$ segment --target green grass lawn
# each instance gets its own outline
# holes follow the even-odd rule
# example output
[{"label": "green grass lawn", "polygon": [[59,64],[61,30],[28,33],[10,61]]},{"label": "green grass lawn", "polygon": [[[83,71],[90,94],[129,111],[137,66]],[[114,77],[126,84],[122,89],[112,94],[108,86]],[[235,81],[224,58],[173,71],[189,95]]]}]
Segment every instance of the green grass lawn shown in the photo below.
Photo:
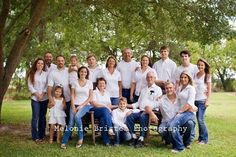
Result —
[{"label": "green grass lawn", "polygon": [[[197,156],[195,157],[204,156],[236,156],[236,95],[229,93],[214,93],[211,98],[210,105],[206,113],[206,120],[209,132],[209,143],[206,145],[199,145],[195,142],[193,142],[191,150],[186,150],[183,152],[176,155],[170,152],[170,148],[168,148],[161,143],[161,138],[157,135],[152,135],[146,142],[147,146],[143,148],[137,149],[124,145],[117,147],[112,147],[108,148],[102,145],[101,140],[98,140],[97,145],[93,147],[90,133],[86,136],[83,147],[79,150],[75,149],[76,138],[74,138],[70,141],[67,150],[61,150],[57,144],[50,144],[46,141],[40,144],[34,143],[30,138],[30,126],[31,112],[30,101],[12,101],[4,102],[2,112],[2,123],[0,129],[0,157],[21,156],[65,156],[79,156],[108,157],[119,156],[123,157],[134,156],[146,157],[161,156]],[[198,131],[196,131],[196,136],[198,136]]]}]

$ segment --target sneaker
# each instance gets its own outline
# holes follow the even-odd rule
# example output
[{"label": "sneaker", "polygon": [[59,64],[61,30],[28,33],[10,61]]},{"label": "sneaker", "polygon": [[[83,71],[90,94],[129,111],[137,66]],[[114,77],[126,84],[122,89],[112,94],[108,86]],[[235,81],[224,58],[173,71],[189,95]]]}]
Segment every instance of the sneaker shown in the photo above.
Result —
[{"label": "sneaker", "polygon": [[129,146],[135,146],[137,142],[137,139],[134,139],[132,138],[129,143]]},{"label": "sneaker", "polygon": [[140,148],[144,147],[144,142],[140,140],[138,140],[135,146],[135,148]]},{"label": "sneaker", "polygon": [[184,149],[182,150],[172,149],[171,152],[174,153],[179,153],[184,151]]},{"label": "sneaker", "polygon": [[207,143],[203,141],[199,141],[198,143],[199,145],[203,145],[207,144]]},{"label": "sneaker", "polygon": [[114,144],[115,147],[119,147],[121,145],[117,144]]},{"label": "sneaker", "polygon": [[66,147],[67,149],[66,144],[61,144],[60,148],[62,149],[66,149]]},{"label": "sneaker", "polygon": [[186,149],[191,149],[191,145],[186,145]]},{"label": "sneaker", "polygon": [[111,147],[110,143],[106,143],[105,146],[107,147]]}]

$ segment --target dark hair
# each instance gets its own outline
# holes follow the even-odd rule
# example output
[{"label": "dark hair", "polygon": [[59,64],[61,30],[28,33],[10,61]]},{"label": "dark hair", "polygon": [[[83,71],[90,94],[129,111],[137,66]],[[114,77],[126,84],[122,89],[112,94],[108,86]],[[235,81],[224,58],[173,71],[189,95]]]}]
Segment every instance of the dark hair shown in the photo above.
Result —
[{"label": "dark hair", "polygon": [[63,87],[60,83],[58,86],[57,84],[54,88],[54,93],[57,89],[61,89],[62,91],[62,95],[60,96],[64,98],[63,89]]},{"label": "dark hair", "polygon": [[204,73],[205,71],[204,83],[206,84],[208,79],[211,77],[210,72],[210,66],[206,60],[201,58],[199,60],[198,58],[197,65],[198,63],[199,62],[203,62],[205,65]]},{"label": "dark hair", "polygon": [[41,61],[39,60],[43,61],[44,65],[42,70],[45,71],[46,71],[46,68],[44,59],[40,58],[37,58],[34,62],[27,75],[27,78],[29,78],[31,83],[34,84],[35,82],[34,76],[37,70],[37,65],[38,61]]},{"label": "dark hair", "polygon": [[64,59],[66,58],[62,55],[58,55],[57,57],[56,55],[56,60],[60,57],[62,57]]},{"label": "dark hair", "polygon": [[188,50],[184,50],[180,52],[180,56],[182,57],[182,54],[185,54],[189,56],[190,58],[191,54]]},{"label": "dark hair", "polygon": [[140,64],[142,67],[142,59],[146,57],[146,59],[147,57],[149,62],[148,66],[152,67],[152,63],[150,57],[147,55],[142,55],[141,57]]},{"label": "dark hair", "polygon": [[94,57],[96,59],[97,59],[95,55],[96,54],[89,54],[86,58],[87,62],[89,58]]},{"label": "dark hair", "polygon": [[107,83],[105,79],[106,78],[101,77],[99,78],[97,78],[96,82],[97,86],[100,81],[104,81],[106,85],[106,83]]},{"label": "dark hair", "polygon": [[111,59],[114,59],[115,61],[115,66],[114,66],[116,69],[117,65],[117,61],[115,57],[116,56],[112,56],[112,55],[108,57],[106,61],[106,65],[105,65],[107,69],[108,65],[108,61]]},{"label": "dark hair", "polygon": [[46,55],[47,54],[51,54],[51,55],[53,54],[49,51],[46,51],[44,54],[44,59]]},{"label": "dark hair", "polygon": [[87,67],[83,66],[81,66],[78,70],[78,78],[80,78],[80,75],[79,74],[82,69],[86,69],[87,73],[86,77],[84,78],[89,79],[89,71]]},{"label": "dark hair", "polygon": [[168,50],[169,51],[170,50],[169,47],[164,45],[165,46],[161,46],[160,48],[160,52],[162,50]]}]

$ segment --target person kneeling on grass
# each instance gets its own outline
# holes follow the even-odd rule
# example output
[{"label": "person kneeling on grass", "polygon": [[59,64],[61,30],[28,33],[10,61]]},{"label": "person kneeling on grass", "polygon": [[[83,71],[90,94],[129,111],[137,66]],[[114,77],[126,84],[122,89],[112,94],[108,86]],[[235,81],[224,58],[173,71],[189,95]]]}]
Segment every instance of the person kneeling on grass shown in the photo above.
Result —
[{"label": "person kneeling on grass", "polygon": [[[158,105],[158,101],[160,97],[161,95],[162,97],[162,92],[161,88],[156,85],[155,82],[155,75],[153,71],[149,71],[151,72],[148,72],[146,77],[147,85],[146,87],[142,89],[138,102],[128,106],[134,109],[131,114],[127,118],[126,123],[132,136],[132,142],[131,144],[137,148],[139,147],[143,147],[144,137],[145,137],[145,133],[148,129],[149,120],[149,116],[150,114],[150,118],[157,122],[157,118],[151,112],[146,112],[149,111],[155,109]],[[135,132],[135,122],[138,121],[140,122],[140,135],[138,141]],[[150,106],[150,110],[147,110],[145,111],[146,106]]]},{"label": "person kneeling on grass", "polygon": [[55,96],[53,98],[55,102],[54,106],[48,106],[51,107],[50,112],[49,120],[50,128],[50,138],[49,143],[52,144],[53,142],[53,138],[54,130],[58,131],[57,132],[57,143],[60,143],[60,130],[64,130],[60,128],[66,125],[65,120],[66,115],[64,109],[65,111],[66,105],[65,100],[63,94],[63,87],[61,85],[57,85],[55,88],[55,92],[54,94]]},{"label": "person kneeling on grass", "polygon": [[131,135],[129,131],[129,129],[125,123],[127,116],[129,116],[131,114],[131,110],[129,109],[127,109],[127,99],[125,97],[121,97],[119,100],[119,103],[118,108],[112,111],[112,118],[114,126],[115,134],[115,139],[114,146],[119,146],[121,138],[122,139],[126,140],[124,141],[129,141],[131,139]]}]

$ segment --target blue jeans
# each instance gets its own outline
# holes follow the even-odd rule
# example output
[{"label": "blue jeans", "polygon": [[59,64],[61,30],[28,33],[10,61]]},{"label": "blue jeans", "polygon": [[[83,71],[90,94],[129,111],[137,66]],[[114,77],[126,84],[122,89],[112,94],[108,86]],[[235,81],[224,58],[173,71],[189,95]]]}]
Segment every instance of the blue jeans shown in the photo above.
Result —
[{"label": "blue jeans", "polygon": [[78,140],[83,140],[84,135],[83,134],[83,128],[82,119],[84,115],[88,112],[89,112],[89,110],[93,107],[89,104],[86,105],[77,112],[75,116],[75,121],[78,128]]},{"label": "blue jeans", "polygon": [[[62,143],[61,141],[62,144],[67,144],[69,139],[71,136],[75,123],[75,114],[77,113],[73,113],[72,109],[70,109],[70,114],[69,118],[70,116],[69,123],[66,125],[64,135],[62,139]],[[75,108],[79,106],[77,105],[75,105]]]},{"label": "blue jeans", "polygon": [[31,125],[31,129],[32,139],[34,140],[39,139],[43,139],[45,136],[46,120],[46,116],[47,110],[48,100],[42,101],[36,101],[31,99],[32,115]]},{"label": "blue jeans", "polygon": [[110,111],[105,107],[101,107],[99,108],[95,107],[90,110],[95,112],[94,113],[95,118],[98,118],[100,123],[99,126],[101,133],[101,134],[104,144],[106,144],[110,143],[109,135],[108,134],[108,130],[112,128],[112,117]]},{"label": "blue jeans", "polygon": [[134,94],[133,100],[133,104],[134,103],[138,102],[139,96],[138,96]]},{"label": "blue jeans", "polygon": [[119,98],[117,97],[118,98],[114,97],[111,97],[110,100],[111,100],[111,104],[114,105],[119,105]]},{"label": "blue jeans", "polygon": [[166,122],[162,122],[158,128],[158,131],[161,136],[164,140],[166,144],[172,143],[171,142],[171,138],[168,130],[169,126],[170,123],[172,119],[171,120]]},{"label": "blue jeans", "polygon": [[71,102],[69,101],[70,102],[66,102],[66,107],[65,111],[66,115],[66,123],[68,126],[68,124],[70,120],[70,110]]},{"label": "blue jeans", "polygon": [[[191,143],[191,136],[192,130],[193,130],[195,126],[194,121],[194,113],[190,112],[183,112],[183,113],[176,115],[172,121],[170,123],[169,128],[168,128],[170,132],[169,131],[171,138],[171,142],[173,146],[173,149],[180,150],[180,151],[184,149],[184,146],[190,145]],[[184,130],[184,127],[183,126],[189,121],[190,121],[189,128],[185,128],[186,129],[185,131],[181,131],[183,128]],[[181,132],[182,132],[182,136],[181,133]]]},{"label": "blue jeans", "polygon": [[126,89],[122,88],[122,96],[126,98],[127,99],[127,103],[130,104],[134,103],[130,100],[130,89]]},{"label": "blue jeans", "polygon": [[198,124],[199,128],[199,136],[198,140],[199,142],[202,141],[206,143],[208,142],[208,132],[205,122],[204,118],[206,109],[205,105],[205,101],[195,101],[195,104],[198,108],[198,110],[196,114]]},{"label": "blue jeans", "polygon": [[148,132],[149,116],[148,114],[144,114],[144,112],[140,112],[138,113],[133,113],[127,117],[126,122],[127,125],[131,134],[131,135],[135,133],[135,122],[138,121],[140,122],[140,136],[145,137],[145,134],[147,130]]},{"label": "blue jeans", "polygon": [[119,126],[114,126],[115,138],[114,144],[120,144],[120,140],[122,140],[129,141],[131,138],[131,134],[128,132],[123,130],[123,128]]}]

